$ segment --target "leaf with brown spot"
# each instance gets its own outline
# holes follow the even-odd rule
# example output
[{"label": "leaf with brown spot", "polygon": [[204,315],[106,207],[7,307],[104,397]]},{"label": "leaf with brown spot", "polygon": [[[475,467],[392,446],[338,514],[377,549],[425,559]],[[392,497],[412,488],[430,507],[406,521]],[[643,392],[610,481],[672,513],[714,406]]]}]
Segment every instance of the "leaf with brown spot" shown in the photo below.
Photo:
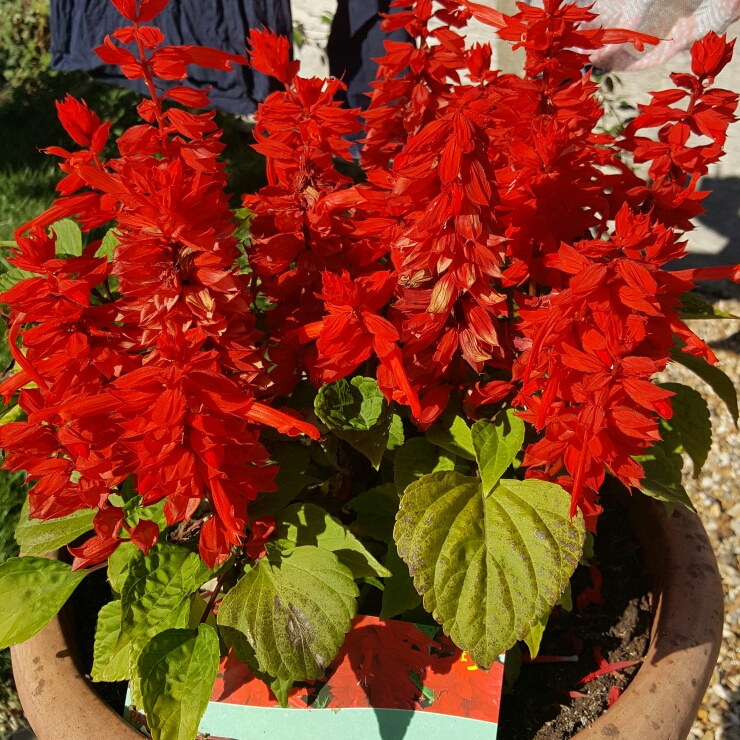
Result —
[{"label": "leaf with brown spot", "polygon": [[218,614],[218,625],[240,632],[253,647],[260,671],[284,680],[310,680],[322,677],[326,668],[336,655],[356,613],[358,591],[349,568],[341,564],[333,552],[313,546],[303,546],[282,552],[273,552],[247,571],[237,584],[225,597]]}]

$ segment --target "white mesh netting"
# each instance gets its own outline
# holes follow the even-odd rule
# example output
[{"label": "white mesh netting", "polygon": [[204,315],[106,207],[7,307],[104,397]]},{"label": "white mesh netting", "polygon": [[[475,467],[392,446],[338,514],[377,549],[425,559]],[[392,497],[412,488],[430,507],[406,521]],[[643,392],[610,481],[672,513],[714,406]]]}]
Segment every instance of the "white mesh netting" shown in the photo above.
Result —
[{"label": "white mesh netting", "polygon": [[[660,64],[679,52],[690,47],[693,42],[712,30],[721,34],[735,20],[740,17],[740,0],[594,0],[576,0],[579,5],[586,6],[593,4],[593,11],[599,14],[598,22],[592,25],[635,30],[663,39],[656,47],[646,47],[645,52],[638,52],[631,45],[625,44],[619,47],[605,48],[592,56],[592,61],[605,70],[637,70]],[[542,6],[541,0],[531,3]]]}]

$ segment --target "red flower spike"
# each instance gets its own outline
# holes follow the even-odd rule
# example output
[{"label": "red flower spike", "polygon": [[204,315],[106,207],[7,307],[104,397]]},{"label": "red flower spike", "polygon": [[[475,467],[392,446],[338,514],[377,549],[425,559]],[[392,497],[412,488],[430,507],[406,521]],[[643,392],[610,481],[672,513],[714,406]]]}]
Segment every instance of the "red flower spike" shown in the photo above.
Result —
[{"label": "red flower spike", "polygon": [[270,30],[259,31],[251,28],[248,40],[251,46],[250,55],[252,65],[256,70],[268,75],[287,85],[293,81],[300,67],[300,61],[290,61],[291,46],[287,38],[277,36]]},{"label": "red flower spike", "polygon": [[713,80],[731,60],[735,43],[735,39],[728,43],[724,33],[721,37],[711,30],[704,38],[696,42],[691,49],[692,71],[696,76]]}]

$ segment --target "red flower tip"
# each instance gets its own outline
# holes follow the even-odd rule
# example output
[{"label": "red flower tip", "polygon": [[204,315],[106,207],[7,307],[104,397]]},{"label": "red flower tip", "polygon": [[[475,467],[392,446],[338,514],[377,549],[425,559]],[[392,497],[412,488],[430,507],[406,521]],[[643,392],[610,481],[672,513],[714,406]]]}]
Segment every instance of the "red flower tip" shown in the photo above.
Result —
[{"label": "red flower tip", "polygon": [[262,31],[251,28],[248,40],[251,45],[250,56],[252,65],[256,70],[275,78],[285,84],[290,84],[296,76],[300,67],[300,61],[290,61],[290,55],[291,43],[284,37],[278,36],[268,29]]},{"label": "red flower tip", "polygon": [[154,522],[149,520],[141,520],[130,532],[130,536],[133,543],[146,555],[149,551],[157,542],[159,538],[160,532],[158,525]]},{"label": "red flower tip", "polygon": [[[89,109],[85,101],[79,101],[67,93],[65,100],[56,102],[59,120],[66,131],[78,145],[88,148],[92,147],[95,136],[101,126],[99,117]],[[102,151],[102,146],[98,149],[97,152]]]},{"label": "red flower tip", "polygon": [[714,31],[710,31],[704,38],[697,41],[693,44],[691,51],[692,65],[691,63],[692,72],[699,77],[712,79],[717,76],[732,58],[735,39],[728,43],[725,34],[718,36]]},{"label": "red flower tip", "polygon": [[266,516],[252,522],[250,534],[245,545],[245,549],[247,553],[253,560],[257,560],[263,557],[266,553],[265,546],[276,527],[276,523],[274,517]]}]

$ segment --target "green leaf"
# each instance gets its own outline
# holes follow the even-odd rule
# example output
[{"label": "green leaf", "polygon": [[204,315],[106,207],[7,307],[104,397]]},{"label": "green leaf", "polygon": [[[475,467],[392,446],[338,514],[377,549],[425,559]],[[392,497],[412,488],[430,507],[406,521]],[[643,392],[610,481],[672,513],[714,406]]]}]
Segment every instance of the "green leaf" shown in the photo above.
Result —
[{"label": "green leaf", "polygon": [[292,547],[315,546],[335,553],[340,563],[350,569],[355,578],[374,576],[387,576],[391,574],[367,550],[358,539],[337,520],[320,507],[312,504],[294,504],[280,512],[276,519],[275,539],[287,541]]},{"label": "green leaf", "polygon": [[659,443],[649,449],[650,454],[634,458],[642,465],[646,476],[641,482],[641,489],[646,495],[671,504],[681,503],[693,512],[694,508],[682,483],[682,474],[683,460],[681,455],[670,450],[666,450],[663,444]]},{"label": "green leaf", "polygon": [[397,414],[392,414],[387,447],[387,450],[392,451],[404,444],[405,436],[402,418]]},{"label": "green leaf", "polygon": [[133,651],[130,658],[135,659],[141,649],[155,635],[166,629],[187,625],[190,611],[189,596],[213,575],[197,554],[178,546],[167,544],[158,544],[145,556],[140,553],[134,555],[129,565],[128,575],[121,590],[122,612],[121,633],[115,647],[116,653],[131,644]]},{"label": "green leaf", "polygon": [[287,708],[288,706],[289,693],[295,682],[290,679],[283,679],[270,677],[269,684],[270,688],[279,702],[282,708]]},{"label": "green leaf", "polygon": [[417,589],[424,597],[424,605],[459,647],[469,651],[475,663],[487,670],[500,653],[528,634],[531,627],[557,603],[578,563],[585,535],[583,519],[580,513],[570,519],[570,496],[558,485],[536,480],[501,480],[489,495],[485,497],[479,480],[453,472],[440,472],[425,476],[410,486],[403,496],[394,534],[400,555],[407,563]]},{"label": "green leaf", "polygon": [[121,600],[115,600],[103,606],[99,613],[95,636],[94,651],[94,660],[91,675],[92,680],[96,682],[115,682],[130,679],[129,664],[129,651],[128,647],[114,654],[114,649],[120,633],[121,623]]},{"label": "green leaf", "polygon": [[11,289],[15,285],[23,280],[30,278],[39,277],[33,273],[14,267],[10,267],[7,271],[0,274],[0,292],[5,292]]},{"label": "green leaf", "polygon": [[710,304],[700,298],[694,292],[687,292],[678,297],[681,304],[677,309],[683,320],[716,319],[735,319],[740,318],[731,314],[716,309]]},{"label": "green leaf", "polygon": [[414,437],[407,440],[396,452],[394,463],[394,479],[398,494],[402,494],[409,485],[423,475],[442,470],[453,470],[455,466],[455,458],[439,452],[441,451],[424,437]]},{"label": "green leaf", "polygon": [[[16,404],[10,407],[0,418],[0,426],[17,421],[19,421],[25,412],[20,406]],[[10,357],[6,363],[4,355],[0,361],[0,366],[4,368],[10,363]],[[0,353],[2,353],[4,348],[0,348]]]},{"label": "green leaf", "polygon": [[558,601],[558,605],[563,609],[568,612],[572,612],[573,608],[572,593],[572,586],[570,580],[565,590]]},{"label": "green leaf", "polygon": [[242,631],[254,650],[261,671],[282,679],[307,680],[321,678],[326,668],[336,655],[356,613],[356,598],[359,593],[350,570],[341,564],[334,553],[315,547],[299,547],[288,552],[270,554],[249,570],[227,594],[219,608],[218,624]]},{"label": "green leaf", "polygon": [[83,250],[82,237],[82,233],[79,226],[72,219],[64,219],[54,223],[51,227],[52,231],[56,234],[56,254],[60,255],[81,256]]},{"label": "green leaf", "polygon": [[671,359],[689,369],[710,386],[725,404],[737,426],[739,413],[738,408],[737,392],[731,379],[721,370],[717,366],[711,365],[703,358],[698,357],[682,352],[679,347],[673,347],[670,352]]},{"label": "green leaf", "polygon": [[676,394],[671,398],[673,413],[671,420],[662,420],[662,426],[671,431],[670,435],[663,435],[667,442],[669,438],[672,445],[678,443],[688,454],[692,460],[694,468],[694,478],[698,478],[702,468],[708,457],[712,442],[712,427],[710,414],[708,406],[702,395],[690,387],[677,383],[665,383],[660,386]]},{"label": "green leaf", "polygon": [[426,438],[431,442],[446,450],[469,460],[476,460],[475,448],[474,448],[471,430],[463,416],[455,411],[453,406],[450,402],[440,417],[426,432]]},{"label": "green leaf", "polygon": [[110,229],[103,238],[101,245],[95,253],[95,257],[106,257],[110,263],[113,261],[114,253],[115,249],[118,245],[120,243],[117,237],[114,229]]},{"label": "green leaf", "polygon": [[132,560],[138,555],[141,557],[140,551],[133,542],[128,541],[121,543],[108,560],[108,579],[111,586],[114,591],[120,594],[127,578]]},{"label": "green leaf", "polygon": [[524,441],[525,427],[524,422],[516,416],[514,410],[510,409],[497,416],[495,421],[482,420],[476,423],[472,430],[472,437],[480,472],[484,493],[490,492],[508,468],[521,448]]},{"label": "green leaf", "polygon": [[392,417],[386,401],[374,378],[355,377],[349,382],[344,379],[322,386],[315,399],[315,411],[318,417],[336,436],[345,441],[367,457],[378,470],[388,443]]},{"label": "green leaf", "polygon": [[39,557],[21,557],[9,559],[0,565],[0,650],[25,641],[41,631],[59,611],[64,605],[74,590],[87,574],[84,570],[73,572],[68,564]]},{"label": "green leaf", "polygon": [[416,590],[413,580],[409,573],[409,569],[405,562],[399,557],[395,543],[391,542],[389,546],[385,563],[392,576],[385,581],[380,616],[380,620],[388,620],[404,612],[417,608],[422,602],[422,598]]},{"label": "green leaf", "polygon": [[207,625],[200,625],[197,630],[181,629],[169,629],[155,636],[146,646],[139,657],[138,666],[143,703],[148,725],[154,740],[195,740],[201,720],[206,710],[212,693],[219,667],[219,642],[216,630]]},{"label": "green leaf", "polygon": [[94,528],[92,523],[97,510],[83,509],[60,519],[45,520],[31,519],[29,514],[30,510],[27,499],[23,505],[19,522],[15,531],[15,537],[21,552],[27,555],[42,555],[52,552],[69,543]]},{"label": "green leaf", "polygon": [[531,659],[537,657],[540,648],[543,635],[549,619],[549,614],[546,614],[538,619],[536,623],[531,627],[527,635],[523,638],[529,649]]},{"label": "green leaf", "polygon": [[270,450],[271,458],[280,468],[275,480],[279,491],[269,492],[261,495],[249,505],[249,516],[252,521],[267,516],[274,516],[289,504],[305,487],[321,483],[319,479],[305,474],[311,462],[310,450],[301,445],[296,443],[278,445]]},{"label": "green leaf", "polygon": [[381,485],[371,489],[354,498],[346,505],[346,509],[358,514],[353,526],[362,533],[377,540],[388,543],[393,540],[393,529],[400,502],[395,483]]}]

